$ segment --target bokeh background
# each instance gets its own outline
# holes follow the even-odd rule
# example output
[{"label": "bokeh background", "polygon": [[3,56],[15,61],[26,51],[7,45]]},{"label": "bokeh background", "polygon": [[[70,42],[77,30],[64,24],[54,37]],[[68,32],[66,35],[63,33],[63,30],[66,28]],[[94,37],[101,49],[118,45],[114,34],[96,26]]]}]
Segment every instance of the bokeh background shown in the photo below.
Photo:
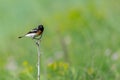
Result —
[{"label": "bokeh background", "polygon": [[37,70],[36,66],[37,62],[37,51],[36,46],[33,40],[29,38],[18,39],[18,36],[22,35],[41,24],[44,24],[45,30],[42,38],[41,45],[40,49],[42,54],[41,59],[41,80],[120,80],[120,0],[63,0],[0,0],[0,80],[37,80]]}]

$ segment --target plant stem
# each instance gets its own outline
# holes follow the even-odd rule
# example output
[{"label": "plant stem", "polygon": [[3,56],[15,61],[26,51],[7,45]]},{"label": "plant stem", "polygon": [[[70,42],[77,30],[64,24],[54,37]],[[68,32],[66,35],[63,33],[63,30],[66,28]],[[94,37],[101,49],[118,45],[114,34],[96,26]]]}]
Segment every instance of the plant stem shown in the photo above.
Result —
[{"label": "plant stem", "polygon": [[40,49],[40,44],[39,40],[36,40],[37,49],[38,53],[38,59],[37,63],[38,75],[38,80],[40,80],[40,54],[41,56]]}]

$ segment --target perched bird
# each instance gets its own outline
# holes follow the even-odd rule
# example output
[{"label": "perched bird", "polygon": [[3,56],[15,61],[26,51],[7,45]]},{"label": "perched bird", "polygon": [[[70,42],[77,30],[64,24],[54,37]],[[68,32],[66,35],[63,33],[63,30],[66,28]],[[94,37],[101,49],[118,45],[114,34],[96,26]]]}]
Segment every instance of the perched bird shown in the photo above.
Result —
[{"label": "perched bird", "polygon": [[34,39],[40,40],[42,36],[42,34],[44,30],[44,29],[43,25],[39,25],[38,27],[33,29],[26,34],[22,36],[21,36],[17,38],[30,37]]}]

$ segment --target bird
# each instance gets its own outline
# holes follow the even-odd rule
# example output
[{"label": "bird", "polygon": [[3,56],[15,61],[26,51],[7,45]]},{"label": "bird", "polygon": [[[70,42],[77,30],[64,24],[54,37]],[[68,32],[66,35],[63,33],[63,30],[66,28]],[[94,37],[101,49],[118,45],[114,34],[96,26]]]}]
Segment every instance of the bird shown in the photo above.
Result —
[{"label": "bird", "polygon": [[38,27],[33,29],[25,34],[26,35],[20,36],[17,38],[29,37],[33,39],[35,39],[40,40],[42,36],[44,29],[43,25],[38,25]]}]

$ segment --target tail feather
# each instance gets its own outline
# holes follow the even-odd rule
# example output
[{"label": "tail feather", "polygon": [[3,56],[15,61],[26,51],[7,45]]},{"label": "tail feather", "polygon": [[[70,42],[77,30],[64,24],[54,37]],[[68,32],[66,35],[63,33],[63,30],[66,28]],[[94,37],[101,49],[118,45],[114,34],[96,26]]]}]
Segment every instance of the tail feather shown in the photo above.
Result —
[{"label": "tail feather", "polygon": [[20,36],[17,38],[23,38],[25,36]]}]

